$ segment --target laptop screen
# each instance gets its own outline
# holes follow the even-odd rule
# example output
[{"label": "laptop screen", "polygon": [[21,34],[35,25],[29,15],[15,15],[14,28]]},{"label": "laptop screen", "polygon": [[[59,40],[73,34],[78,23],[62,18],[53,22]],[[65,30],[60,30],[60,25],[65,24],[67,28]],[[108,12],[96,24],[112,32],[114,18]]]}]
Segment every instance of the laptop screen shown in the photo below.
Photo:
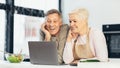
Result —
[{"label": "laptop screen", "polygon": [[55,42],[42,42],[38,41],[40,42],[36,41],[29,41],[28,44],[29,44],[29,48],[30,58],[30,62],[34,64],[40,64],[47,65],[45,64],[50,65],[58,65],[59,63],[58,64],[58,59],[57,50]]}]

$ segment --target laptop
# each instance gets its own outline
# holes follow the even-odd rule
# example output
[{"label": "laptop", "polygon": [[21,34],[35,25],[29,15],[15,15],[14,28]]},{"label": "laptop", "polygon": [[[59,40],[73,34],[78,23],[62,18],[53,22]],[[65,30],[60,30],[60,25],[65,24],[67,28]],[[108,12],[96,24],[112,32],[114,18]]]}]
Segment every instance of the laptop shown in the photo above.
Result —
[{"label": "laptop", "polygon": [[56,43],[54,42],[45,42],[41,41],[43,42],[37,41],[29,41],[28,44],[29,47],[30,61],[32,64],[46,65],[59,65],[57,51]]}]

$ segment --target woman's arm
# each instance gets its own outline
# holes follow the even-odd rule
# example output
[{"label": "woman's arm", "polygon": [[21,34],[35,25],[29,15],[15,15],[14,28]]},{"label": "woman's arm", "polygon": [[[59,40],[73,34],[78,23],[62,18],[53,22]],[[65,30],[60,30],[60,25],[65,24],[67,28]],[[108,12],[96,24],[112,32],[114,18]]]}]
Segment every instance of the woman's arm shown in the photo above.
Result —
[{"label": "woman's arm", "polygon": [[103,32],[97,30],[92,32],[94,33],[92,34],[93,36],[92,35],[93,39],[93,43],[95,51],[95,54],[96,58],[97,58],[101,61],[108,61],[108,54],[106,42]]},{"label": "woman's arm", "polygon": [[63,59],[66,64],[67,64],[71,63],[74,59],[73,54],[73,45],[74,47],[73,43],[74,41],[72,40],[78,36],[78,34],[73,34],[70,29],[69,31],[66,43],[63,54]]},{"label": "woman's arm", "polygon": [[72,52],[73,48],[72,43],[70,42],[66,42],[66,43],[63,54],[63,59],[66,64],[67,64],[71,63],[74,59],[73,54],[73,50]]}]

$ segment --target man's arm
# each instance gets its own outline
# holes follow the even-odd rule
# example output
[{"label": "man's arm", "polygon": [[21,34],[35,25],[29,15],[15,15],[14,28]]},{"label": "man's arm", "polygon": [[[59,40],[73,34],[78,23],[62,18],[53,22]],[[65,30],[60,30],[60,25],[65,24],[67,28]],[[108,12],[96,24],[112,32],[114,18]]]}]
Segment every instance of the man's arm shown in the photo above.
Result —
[{"label": "man's arm", "polygon": [[66,24],[62,25],[62,26],[60,30],[59,38],[58,43],[59,43],[58,52],[58,57],[59,63],[62,63],[63,61],[63,54],[64,48],[66,41],[69,28],[70,27]]}]

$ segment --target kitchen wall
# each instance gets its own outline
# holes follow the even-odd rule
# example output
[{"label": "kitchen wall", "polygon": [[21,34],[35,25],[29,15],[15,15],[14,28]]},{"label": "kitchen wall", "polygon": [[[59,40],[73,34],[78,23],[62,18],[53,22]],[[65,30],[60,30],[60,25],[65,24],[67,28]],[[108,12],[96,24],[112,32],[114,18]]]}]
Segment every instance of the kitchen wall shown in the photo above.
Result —
[{"label": "kitchen wall", "polygon": [[72,10],[78,8],[84,8],[88,9],[89,13],[90,13],[89,20],[89,24],[91,27],[95,27],[100,29],[101,31],[102,29],[102,25],[105,24],[120,24],[120,0],[62,0],[62,7],[63,19],[65,23],[69,23],[68,20],[68,13]]}]

